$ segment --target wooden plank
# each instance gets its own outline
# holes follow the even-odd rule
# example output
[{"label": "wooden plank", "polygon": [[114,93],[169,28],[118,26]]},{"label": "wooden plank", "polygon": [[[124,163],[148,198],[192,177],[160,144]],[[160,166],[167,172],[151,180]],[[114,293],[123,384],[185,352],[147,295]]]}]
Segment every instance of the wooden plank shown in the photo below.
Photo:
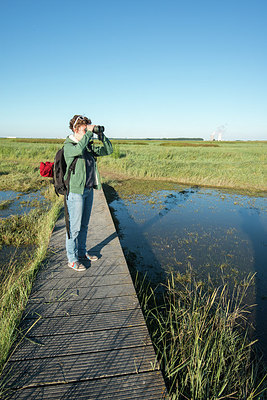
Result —
[{"label": "wooden plank", "polygon": [[130,327],[144,324],[144,318],[141,309],[139,308],[132,310],[125,310],[115,311],[111,313],[98,313],[86,315],[81,315],[47,318],[39,318],[38,320],[26,319],[22,322],[20,329],[24,333],[28,332],[27,337],[36,337],[36,338],[47,335],[69,334],[79,332],[85,332],[89,331],[91,332],[105,329],[110,329],[122,327]]},{"label": "wooden plank", "polygon": [[151,343],[146,326],[141,326],[124,328],[118,328],[111,330],[107,330],[92,332],[87,332],[71,334],[61,334],[54,336],[43,336],[35,340],[31,338],[27,339],[27,337],[17,346],[16,350],[12,355],[10,359],[12,361],[39,358],[45,358],[59,356],[64,356],[76,354],[80,354],[84,352],[88,352],[88,348],[93,352],[109,350],[122,348],[143,346]]},{"label": "wooden plank", "polygon": [[[109,263],[105,260],[100,260],[91,264],[88,269],[86,273],[92,276],[114,275],[123,274],[128,274],[129,272],[127,265],[124,262],[120,264],[117,261],[113,261]],[[62,279],[62,274],[66,278],[75,278],[74,271],[66,265],[66,260],[60,264],[57,265],[53,264],[53,268],[43,268],[38,274],[38,280],[55,279]]]},{"label": "wooden plank", "polygon": [[[124,259],[124,255],[117,238],[117,240],[112,239],[112,242],[106,245],[100,244],[98,244],[87,246],[87,251],[90,253],[97,253],[101,257],[105,256],[107,261],[111,254],[115,254],[118,258],[120,258]],[[51,260],[55,261],[66,256],[65,248],[62,243],[58,245],[56,249],[53,249],[51,246],[48,250],[49,257],[47,260],[47,264],[52,264]],[[117,244],[115,243],[118,242]]]},{"label": "wooden plank", "polygon": [[78,273],[78,272],[72,270],[73,276],[72,278],[64,277],[57,279],[37,280],[33,286],[32,291],[33,296],[37,292],[49,291],[56,289],[61,289],[82,288],[105,286],[116,285],[131,284],[132,280],[129,274],[107,275],[97,276],[93,276],[88,275],[86,271]]},{"label": "wooden plank", "polygon": [[51,399],[56,400],[60,399],[77,400],[101,400],[105,399],[114,400],[157,400],[166,399],[166,390],[159,371],[153,372],[146,372],[138,374],[112,377],[93,380],[88,380],[67,384],[47,385],[18,390],[10,394],[10,399],[18,400],[45,399],[43,400]]},{"label": "wooden plank", "polygon": [[31,318],[37,319],[39,316],[46,317],[61,317],[66,316],[90,314],[97,313],[110,312],[122,310],[131,310],[139,307],[139,303],[136,296],[131,295],[129,296],[111,297],[99,299],[92,299],[60,301],[56,302],[48,303],[36,303],[30,302],[27,306],[24,315],[24,319]]},{"label": "wooden plank", "polygon": [[[108,256],[102,256],[98,261],[90,263],[86,265],[91,274],[95,273],[99,269],[104,271],[106,267],[108,269],[113,266],[125,266],[127,272],[129,272],[124,256],[117,257],[113,258]],[[44,272],[50,272],[55,271],[64,272],[64,273],[70,270],[68,266],[67,260],[67,256],[61,254],[61,256],[54,256],[53,262],[50,260],[45,262],[45,264],[41,268],[38,274]]]},{"label": "wooden plank", "polygon": [[[103,275],[107,273],[111,272],[112,267],[119,267],[125,273],[129,273],[128,267],[125,260],[124,256],[113,255],[109,254],[110,255],[101,255],[98,261],[90,263],[86,262],[85,265],[87,267],[87,271],[91,276],[98,275]],[[38,280],[40,274],[40,279],[46,279],[46,273],[58,272],[62,274],[69,273],[69,271],[73,271],[68,267],[67,258],[66,254],[61,254],[61,256],[54,256],[52,260],[46,261],[38,273]]]},{"label": "wooden plank", "polygon": [[146,371],[151,371],[160,369],[159,368],[152,345],[143,347],[138,347],[113,350],[95,353],[84,353],[71,356],[62,357],[58,357],[43,359],[41,363],[39,359],[30,360],[16,361],[9,364],[9,368],[6,372],[6,387],[18,388],[57,383],[68,383],[83,380],[91,380],[99,378],[139,373]]},{"label": "wooden plank", "polygon": [[30,298],[29,302],[45,302],[62,301],[66,301],[75,299],[77,300],[94,299],[92,298],[99,299],[109,297],[121,296],[130,295],[135,295],[135,290],[132,284],[126,284],[122,285],[116,285],[97,287],[84,288],[62,289],[58,289],[47,291],[33,293]]}]

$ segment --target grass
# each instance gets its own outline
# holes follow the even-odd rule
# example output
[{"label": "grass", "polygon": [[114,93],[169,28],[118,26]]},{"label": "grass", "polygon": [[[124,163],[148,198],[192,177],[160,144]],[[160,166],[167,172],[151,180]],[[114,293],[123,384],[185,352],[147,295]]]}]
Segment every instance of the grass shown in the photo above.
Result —
[{"label": "grass", "polygon": [[[27,143],[36,143],[38,144],[43,143],[47,143],[49,144],[54,143],[59,144],[62,146],[64,142],[65,139],[54,139],[48,138],[50,139],[44,138],[11,138],[13,139],[8,139],[8,141],[12,142]],[[5,142],[7,139],[4,139]]]},{"label": "grass", "polygon": [[56,151],[63,145],[54,142],[48,143],[23,142],[15,141],[12,139],[0,139],[0,160],[1,164],[0,175],[1,176],[0,183],[0,190],[11,190],[24,192],[33,191],[47,187],[51,183],[49,179],[41,177],[39,170],[40,162],[49,160],[53,161]]},{"label": "grass", "polygon": [[[36,202],[34,209],[28,214],[22,215],[14,215],[0,221],[0,241],[1,251],[5,252],[8,246],[14,247],[14,257],[6,261],[5,265],[1,265],[0,276],[1,283],[0,290],[0,373],[4,365],[10,349],[16,338],[18,325],[29,295],[36,272],[45,256],[51,232],[62,205],[62,198],[56,198],[50,179],[41,177],[39,173],[39,165],[41,161],[53,160],[55,153],[62,145],[62,141],[36,141],[32,140],[20,141],[12,139],[0,139],[0,153],[1,169],[0,190],[10,190],[22,192],[34,191],[46,188],[45,197],[51,204],[51,209],[45,208],[41,202]],[[4,207],[9,205],[2,203]]]},{"label": "grass", "polygon": [[[227,285],[217,288],[210,287],[206,290],[191,278],[178,283],[172,280],[168,283],[163,301],[159,303],[153,291],[147,292],[143,299],[142,303],[154,344],[157,350],[163,372],[173,399],[218,399],[231,398],[244,399],[263,398],[260,393],[263,389],[263,376],[254,352],[254,344],[249,341],[245,317],[248,311],[241,303],[249,282],[245,282],[231,295]],[[202,144],[191,146],[184,144],[178,145],[161,145],[162,141],[144,141],[145,146],[139,145],[143,142],[122,143],[114,140],[115,150],[113,157],[104,157],[99,160],[99,166],[107,181],[119,176],[131,185],[131,178],[166,181],[186,184],[233,188],[262,193],[267,192],[266,175],[266,142],[246,142],[216,143],[216,147]],[[29,258],[24,258],[22,263],[12,261],[7,265],[2,279],[0,295],[0,367],[2,368],[14,341],[19,320],[27,301],[35,274],[46,253],[52,227],[56,221],[61,204],[61,199],[52,198],[51,186],[47,191],[55,203],[48,213],[39,213],[38,209],[25,217],[15,217],[7,222],[1,223],[2,246],[15,242],[19,246],[26,244],[35,246],[34,254]],[[0,151],[1,171],[0,190],[30,191],[49,186],[50,180],[39,175],[39,162],[44,161],[52,161],[56,152],[62,145],[62,141],[0,139]]]},{"label": "grass", "polygon": [[9,208],[9,207],[13,202],[13,200],[4,200],[6,201],[1,201],[0,204],[0,210],[3,210]]},{"label": "grass", "polygon": [[249,277],[239,284],[235,286],[234,290],[230,290],[228,284],[224,283],[219,287],[214,287],[211,281],[206,286],[201,282],[197,282],[190,271],[178,280],[172,274],[160,301],[153,290],[144,280],[137,283],[138,293],[147,322],[169,392],[170,400],[183,399],[197,400],[220,399],[264,399],[266,394],[266,368],[257,353],[254,342],[249,340],[249,326],[247,317],[250,312],[249,308],[244,305],[244,299],[254,276]]},{"label": "grass", "polygon": [[122,144],[118,145],[123,156],[114,158],[108,157],[104,157],[99,160],[100,172],[107,178],[114,178],[118,177],[121,179],[130,178],[153,179],[176,182],[182,184],[236,189],[240,189],[250,192],[267,193],[267,181],[266,177],[267,155],[266,157],[267,142],[252,143],[246,142],[217,143],[215,148],[213,143],[189,143],[183,142],[169,143],[165,143],[160,142],[149,142],[150,145],[141,147],[134,144],[131,146]]},{"label": "grass", "polygon": [[56,197],[50,187],[47,192],[47,196],[53,199],[52,209],[48,210],[42,206],[38,206],[27,215],[15,216],[2,220],[0,225],[1,245],[7,245],[18,246],[18,249],[25,245],[30,245],[31,255],[19,252],[19,257],[7,260],[6,264],[1,266],[1,270],[0,279],[1,283],[0,290],[0,373],[4,365],[10,349],[16,338],[17,334],[17,327],[28,298],[36,272],[45,256],[51,233],[62,205],[61,200]]},{"label": "grass", "polygon": [[160,146],[171,147],[219,147],[219,144],[214,142],[209,143],[201,142],[196,143],[188,142],[171,142],[173,141],[169,142],[160,143]]},{"label": "grass", "polygon": [[[248,192],[267,193],[267,142],[228,142],[178,141],[144,140],[138,141],[112,140],[115,150],[112,157],[100,157],[98,163],[102,175],[108,179],[116,178],[125,179],[129,178],[163,180],[183,184],[238,189]],[[56,151],[63,145],[61,140],[47,140],[29,139],[21,141],[17,139],[0,139],[0,147],[1,175],[0,190],[6,190],[11,187],[17,187],[22,186],[24,191],[47,185],[48,180],[42,178],[39,174],[39,165],[41,161],[53,161]],[[15,167],[17,172],[16,176],[12,176]]]},{"label": "grass", "polygon": [[12,215],[8,218],[0,219],[0,248],[4,245],[22,246],[34,244],[38,241],[38,229],[39,231],[38,221],[44,214],[44,210],[38,207],[36,207],[27,214],[19,215]]}]

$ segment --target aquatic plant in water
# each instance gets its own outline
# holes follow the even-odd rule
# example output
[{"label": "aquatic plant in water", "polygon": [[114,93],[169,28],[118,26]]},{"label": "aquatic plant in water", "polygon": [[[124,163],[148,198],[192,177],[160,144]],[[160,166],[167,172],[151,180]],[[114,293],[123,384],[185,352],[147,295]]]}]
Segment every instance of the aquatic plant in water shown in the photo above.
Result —
[{"label": "aquatic plant in water", "polygon": [[234,290],[230,290],[226,282],[215,288],[212,283],[204,284],[195,280],[191,272],[187,271],[185,275],[180,275],[178,280],[172,274],[165,288],[165,292],[161,299],[157,298],[153,289],[147,289],[147,283],[141,282],[137,283],[139,295],[157,354],[169,391],[171,399],[186,399],[199,400],[232,398],[239,399],[263,399],[266,394],[266,369],[256,350],[255,343],[249,339],[249,326],[246,318],[251,309],[243,303],[246,293],[254,278],[251,275],[240,284],[235,286]]}]

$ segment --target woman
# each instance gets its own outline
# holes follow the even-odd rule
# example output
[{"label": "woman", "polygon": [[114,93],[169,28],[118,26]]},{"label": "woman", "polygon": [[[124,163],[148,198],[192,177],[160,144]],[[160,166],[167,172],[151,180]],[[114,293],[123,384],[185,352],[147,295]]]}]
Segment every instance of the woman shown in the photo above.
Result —
[{"label": "woman", "polygon": [[93,200],[93,188],[100,189],[101,185],[96,164],[96,157],[111,154],[113,150],[110,142],[103,132],[98,132],[98,137],[104,145],[93,149],[92,144],[93,131],[95,126],[91,124],[91,120],[80,115],[75,115],[70,121],[69,126],[73,133],[65,139],[64,148],[64,155],[67,166],[65,178],[67,178],[69,168],[75,158],[77,158],[74,172],[71,172],[69,186],[69,192],[67,200],[67,204],[69,216],[70,237],[66,236],[66,248],[68,260],[68,266],[76,271],[82,271],[87,270],[80,261],[88,260],[93,261],[98,260],[97,256],[89,255],[86,249],[86,242],[89,220],[91,212]]}]

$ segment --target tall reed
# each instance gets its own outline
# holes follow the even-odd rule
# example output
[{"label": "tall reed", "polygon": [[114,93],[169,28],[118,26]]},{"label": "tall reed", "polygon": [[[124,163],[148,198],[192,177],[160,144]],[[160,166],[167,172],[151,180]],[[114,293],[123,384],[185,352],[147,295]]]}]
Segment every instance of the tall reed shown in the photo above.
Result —
[{"label": "tall reed", "polygon": [[249,339],[249,326],[247,317],[250,312],[249,308],[244,302],[247,291],[253,279],[252,275],[232,289],[225,283],[220,287],[213,287],[211,283],[205,287],[192,278],[188,273],[189,279],[177,282],[173,274],[170,278],[160,302],[157,298],[153,289],[145,290],[146,284],[139,285],[139,295],[151,335],[170,394],[171,400],[186,399],[194,400],[225,399],[263,399],[266,394],[266,370],[255,349],[255,343]]}]

